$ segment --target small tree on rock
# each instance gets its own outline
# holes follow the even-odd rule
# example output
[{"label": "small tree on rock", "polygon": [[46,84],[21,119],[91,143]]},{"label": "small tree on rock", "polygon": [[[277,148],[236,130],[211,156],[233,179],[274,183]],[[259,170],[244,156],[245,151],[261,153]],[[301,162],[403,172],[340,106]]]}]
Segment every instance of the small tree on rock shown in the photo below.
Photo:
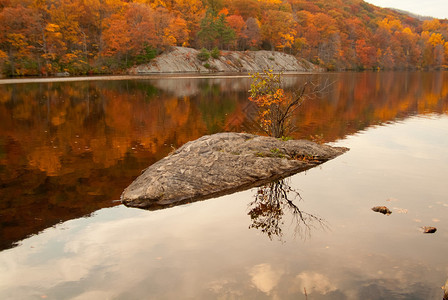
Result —
[{"label": "small tree on rock", "polygon": [[328,84],[319,85],[315,84],[310,81],[306,81],[299,89],[291,93],[286,92],[282,87],[282,73],[274,73],[273,70],[266,70],[261,73],[251,74],[252,82],[249,92],[250,94],[249,100],[255,103],[258,108],[258,123],[263,131],[267,134],[274,137],[279,138],[287,136],[293,129],[291,122],[291,118],[296,109],[300,107],[306,99],[312,98],[323,92],[328,86]]}]

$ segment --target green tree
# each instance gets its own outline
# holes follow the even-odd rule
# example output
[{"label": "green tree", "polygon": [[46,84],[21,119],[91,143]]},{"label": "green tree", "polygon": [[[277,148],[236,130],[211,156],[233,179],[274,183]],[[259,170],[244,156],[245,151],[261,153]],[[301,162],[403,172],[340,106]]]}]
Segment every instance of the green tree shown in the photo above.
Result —
[{"label": "green tree", "polygon": [[224,13],[217,14],[215,10],[209,8],[206,13],[204,17],[201,21],[200,31],[198,33],[199,42],[201,46],[210,49],[214,47],[218,47],[222,49],[229,46],[236,38],[235,32],[228,24]]},{"label": "green tree", "polygon": [[214,22],[213,10],[209,9],[208,9],[204,17],[201,21],[200,27],[200,31],[198,32],[198,36],[199,42],[203,47],[210,48],[213,46],[217,38],[217,33],[215,29]]},{"label": "green tree", "polygon": [[236,35],[234,30],[228,25],[226,18],[224,14],[219,14],[219,15],[216,22],[216,29],[218,36],[219,46],[221,49],[227,47],[227,49],[232,42],[236,39]]}]

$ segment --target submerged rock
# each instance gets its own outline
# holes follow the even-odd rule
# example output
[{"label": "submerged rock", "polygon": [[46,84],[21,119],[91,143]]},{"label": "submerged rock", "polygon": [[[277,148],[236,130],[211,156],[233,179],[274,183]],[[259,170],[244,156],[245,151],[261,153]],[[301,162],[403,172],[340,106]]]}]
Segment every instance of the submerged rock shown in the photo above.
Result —
[{"label": "submerged rock", "polygon": [[371,209],[375,212],[379,212],[386,215],[390,215],[392,212],[385,206],[376,206]]},{"label": "submerged rock", "polygon": [[433,227],[425,227],[427,226],[423,227],[423,232],[426,233],[435,233],[437,230],[437,228]]},{"label": "submerged rock", "polygon": [[443,300],[448,300],[448,279],[445,284],[442,288],[444,292],[444,295]]},{"label": "submerged rock", "polygon": [[204,136],[194,141],[187,143],[171,154],[147,168],[132,184],[125,189],[121,197],[122,203],[128,206],[150,209],[155,209],[214,197],[261,185],[271,181],[289,176],[316,166],[345,152],[347,148],[322,145],[303,140],[286,140],[241,133],[219,133],[212,135]]}]

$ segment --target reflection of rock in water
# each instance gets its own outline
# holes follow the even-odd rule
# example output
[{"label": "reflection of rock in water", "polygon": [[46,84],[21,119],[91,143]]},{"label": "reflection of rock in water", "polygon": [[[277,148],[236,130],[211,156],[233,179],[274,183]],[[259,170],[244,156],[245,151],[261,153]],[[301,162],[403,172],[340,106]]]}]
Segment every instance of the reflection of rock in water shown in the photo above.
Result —
[{"label": "reflection of rock in water", "polygon": [[270,183],[258,188],[255,196],[255,200],[249,204],[250,210],[248,214],[251,217],[252,223],[249,227],[258,229],[272,240],[275,235],[281,240],[283,235],[282,228],[284,224],[284,218],[285,214],[290,213],[295,226],[294,233],[304,237],[310,235],[311,229],[316,227],[325,228],[327,227],[325,220],[319,217],[300,210],[293,202],[296,199],[302,199],[299,193],[295,190],[287,183],[287,178]]}]

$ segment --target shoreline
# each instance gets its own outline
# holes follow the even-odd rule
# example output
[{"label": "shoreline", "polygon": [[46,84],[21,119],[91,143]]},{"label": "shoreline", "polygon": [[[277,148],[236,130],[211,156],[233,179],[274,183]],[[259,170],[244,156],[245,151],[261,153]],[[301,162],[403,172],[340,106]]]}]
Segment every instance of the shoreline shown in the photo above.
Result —
[{"label": "shoreline", "polygon": [[[12,84],[31,83],[63,82],[88,81],[109,81],[143,79],[199,79],[216,78],[220,79],[233,78],[249,78],[251,73],[243,73],[239,72],[233,73],[187,73],[151,73],[139,75],[110,75],[88,76],[60,77],[41,77],[19,78],[0,79],[0,85]],[[286,72],[282,74],[286,76],[305,75],[328,73],[329,72]]]}]

